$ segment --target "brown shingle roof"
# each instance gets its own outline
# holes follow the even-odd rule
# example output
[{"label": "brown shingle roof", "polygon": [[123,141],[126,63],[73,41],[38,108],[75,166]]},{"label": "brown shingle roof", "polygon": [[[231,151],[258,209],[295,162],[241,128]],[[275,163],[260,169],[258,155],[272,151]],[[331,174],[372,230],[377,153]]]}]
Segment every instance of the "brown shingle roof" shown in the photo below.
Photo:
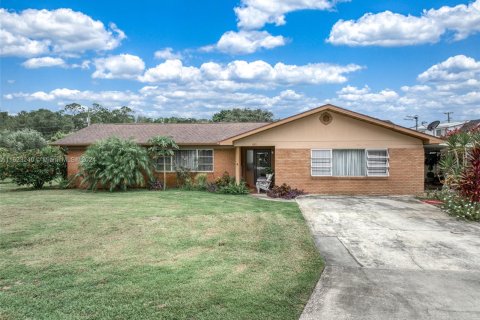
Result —
[{"label": "brown shingle roof", "polygon": [[480,126],[480,119],[475,119],[477,120],[471,120],[464,124],[460,129],[460,131],[465,132],[467,132]]},{"label": "brown shingle roof", "polygon": [[200,144],[216,144],[220,141],[233,136],[258,128],[268,123],[216,123],[194,124],[188,124],[94,124],[80,130],[54,142],[53,145],[70,146],[84,146],[89,145],[99,140],[114,136],[121,138],[131,138],[140,144],[146,144],[151,137],[158,136],[170,136],[179,144],[185,144],[189,145]]}]

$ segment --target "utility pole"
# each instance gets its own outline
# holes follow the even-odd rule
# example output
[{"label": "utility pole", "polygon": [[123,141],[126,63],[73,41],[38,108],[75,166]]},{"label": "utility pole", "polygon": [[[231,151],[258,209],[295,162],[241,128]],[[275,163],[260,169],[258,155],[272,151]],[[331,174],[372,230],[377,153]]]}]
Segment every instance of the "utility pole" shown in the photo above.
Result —
[{"label": "utility pole", "polygon": [[87,105],[86,109],[87,107],[87,127],[90,126],[91,119],[90,118],[90,109]]},{"label": "utility pole", "polygon": [[415,122],[415,130],[418,131],[418,124],[419,116],[417,115],[413,115],[415,116],[406,116],[405,120],[414,120]]},{"label": "utility pole", "polygon": [[451,119],[450,115],[454,113],[455,112],[444,112],[445,115],[447,115],[447,122],[450,123]]}]

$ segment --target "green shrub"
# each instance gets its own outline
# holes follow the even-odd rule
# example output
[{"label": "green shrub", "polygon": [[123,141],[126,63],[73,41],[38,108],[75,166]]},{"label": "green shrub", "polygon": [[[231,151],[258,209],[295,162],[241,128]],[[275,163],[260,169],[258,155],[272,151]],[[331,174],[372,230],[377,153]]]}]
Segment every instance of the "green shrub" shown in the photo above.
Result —
[{"label": "green shrub", "polygon": [[17,131],[4,131],[0,132],[0,148],[4,148],[12,152],[21,152],[29,150],[40,149],[47,146],[47,141],[43,137],[40,132],[34,130],[28,129]]},{"label": "green shrub", "polygon": [[235,178],[230,176],[228,172],[226,170],[222,175],[222,176],[216,179],[214,183],[218,188],[230,185],[230,184],[235,183]]},{"label": "green shrub", "polygon": [[145,175],[149,181],[152,177],[152,163],[146,149],[140,146],[132,140],[125,140],[114,137],[98,142],[88,147],[80,161],[79,172],[75,178],[82,178],[81,185],[85,185],[92,190],[96,190],[98,186],[109,189],[111,191],[118,189],[125,190],[130,187],[145,186]]},{"label": "green shrub", "polygon": [[62,175],[62,174],[66,166],[65,156],[59,148],[51,147],[43,147],[45,148],[34,150],[30,150],[13,154],[10,155],[12,156],[8,159],[7,168],[8,175],[14,183],[21,186],[23,185],[32,186],[36,189],[39,189],[43,187],[45,183],[50,182]]},{"label": "green shrub", "polygon": [[70,183],[69,184],[70,180],[69,179],[65,179],[63,176],[59,179],[58,184],[59,188],[63,189],[67,189],[68,188]]},{"label": "green shrub", "polygon": [[475,221],[480,221],[480,203],[471,201],[470,200],[459,195],[454,191],[449,190],[445,189],[445,190],[435,192],[433,195],[434,198],[443,201],[442,208],[450,215],[458,218]]},{"label": "green shrub", "polygon": [[248,194],[249,190],[246,185],[245,182],[241,181],[238,185],[234,182],[230,182],[229,184],[219,187],[218,188],[216,192],[224,194],[233,194],[237,195],[244,194]]},{"label": "green shrub", "polygon": [[199,190],[206,190],[208,181],[207,182],[208,177],[206,173],[199,173],[195,176],[194,180],[195,188]]},{"label": "green shrub", "polygon": [[156,179],[154,179],[149,182],[149,190],[156,191],[162,190],[164,189],[163,184],[160,180]]},{"label": "green shrub", "polygon": [[194,185],[192,179],[192,174],[190,169],[181,166],[176,168],[176,172],[177,186],[180,188],[187,190],[192,190],[194,189]]},{"label": "green shrub", "polygon": [[462,176],[469,165],[470,154],[473,148],[480,146],[480,135],[478,129],[474,129],[468,132],[463,132],[456,130],[448,133],[446,143],[447,148],[442,151],[442,156],[439,164],[442,171],[445,176],[444,184],[451,189],[458,189],[461,183]]},{"label": "green shrub", "polygon": [[67,136],[70,133],[61,132],[63,131],[59,131],[55,133],[50,139],[51,142],[53,142],[61,139]]},{"label": "green shrub", "polygon": [[248,194],[249,190],[246,185],[243,181],[237,184],[234,177],[231,177],[226,170],[222,175],[222,176],[218,178],[212,183],[206,183],[205,189],[210,192],[228,194]]},{"label": "green shrub", "polygon": [[10,155],[7,149],[3,148],[0,147],[0,181],[6,179],[8,176],[8,163],[9,155]]}]

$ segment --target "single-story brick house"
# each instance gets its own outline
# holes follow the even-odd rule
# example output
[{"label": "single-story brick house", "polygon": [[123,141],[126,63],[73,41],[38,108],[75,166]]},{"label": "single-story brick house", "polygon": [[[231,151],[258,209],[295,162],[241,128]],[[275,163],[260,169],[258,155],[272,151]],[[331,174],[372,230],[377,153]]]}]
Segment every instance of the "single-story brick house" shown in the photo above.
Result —
[{"label": "single-story brick house", "polygon": [[264,176],[267,168],[271,168],[275,173],[275,184],[285,183],[312,193],[349,194],[417,194],[424,191],[424,171],[425,147],[443,143],[441,139],[332,105],[325,105],[272,123],[216,123],[194,124],[94,124],[58,141],[54,144],[66,147],[68,156],[68,175],[77,174],[80,157],[88,146],[96,141],[112,136],[131,138],[142,145],[146,145],[149,138],[159,135],[171,136],[180,147],[174,157],[158,161],[159,175],[163,166],[169,171],[167,181],[170,186],[175,184],[175,165],[181,165],[198,172],[206,172],[210,181],[227,171],[239,181],[243,180],[253,187],[258,177]]}]

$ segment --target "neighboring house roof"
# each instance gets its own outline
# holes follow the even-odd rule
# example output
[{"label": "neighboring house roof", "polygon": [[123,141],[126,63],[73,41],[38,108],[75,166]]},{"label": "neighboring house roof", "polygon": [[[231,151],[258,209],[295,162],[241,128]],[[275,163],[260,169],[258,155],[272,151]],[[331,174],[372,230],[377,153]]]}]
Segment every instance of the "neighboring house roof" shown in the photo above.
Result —
[{"label": "neighboring house roof", "polygon": [[475,119],[477,120],[471,120],[465,123],[460,129],[463,132],[467,132],[478,127],[480,127],[480,119]]},{"label": "neighboring house roof", "polygon": [[235,141],[279,126],[318,113],[325,111],[329,111],[347,116],[375,125],[422,140],[424,144],[439,144],[444,142],[444,140],[437,138],[433,136],[400,126],[393,124],[393,123],[381,120],[358,113],[329,104],[316,108],[307,111],[263,126],[258,128],[255,128],[247,132],[238,134],[234,134],[219,143],[223,145],[231,145]]},{"label": "neighboring house roof", "polygon": [[428,128],[427,127],[423,125],[418,127],[418,130],[422,132],[431,132],[435,130],[442,129],[446,129],[457,128],[463,126],[466,122],[464,121],[460,121],[462,122],[446,122],[438,124],[439,125],[432,130],[428,130]]},{"label": "neighboring house roof", "polygon": [[193,124],[189,123],[187,124],[93,124],[54,142],[51,144],[63,146],[87,146],[99,140],[114,136],[121,138],[131,138],[139,144],[146,144],[149,139],[155,136],[171,136],[179,145],[208,145],[217,144],[221,141],[233,135],[237,135],[265,125],[267,123],[215,123]]}]

